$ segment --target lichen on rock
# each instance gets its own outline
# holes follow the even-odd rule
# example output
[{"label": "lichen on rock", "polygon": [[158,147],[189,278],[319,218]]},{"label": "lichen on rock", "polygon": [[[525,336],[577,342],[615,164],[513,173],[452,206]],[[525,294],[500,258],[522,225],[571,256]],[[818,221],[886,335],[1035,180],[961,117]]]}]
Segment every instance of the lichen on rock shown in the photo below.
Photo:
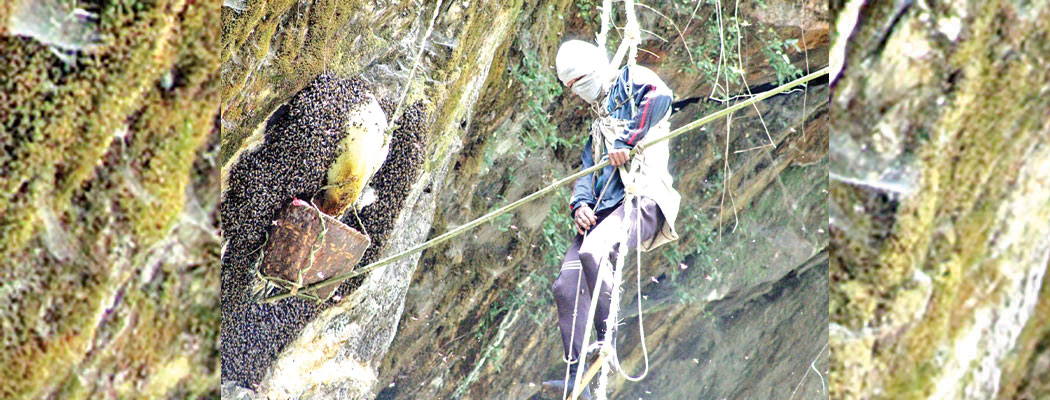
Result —
[{"label": "lichen on rock", "polygon": [[[851,38],[844,48],[845,67],[834,88],[832,130],[848,139],[832,141],[831,153],[847,163],[833,164],[832,173],[846,174],[850,162],[868,162],[875,173],[860,179],[839,179],[832,182],[832,281],[831,318],[840,333],[832,335],[833,358],[831,380],[832,396],[843,398],[991,398],[1001,394],[1002,382],[1018,382],[1026,367],[1007,363],[1016,348],[1031,349],[1037,334],[1022,339],[1022,332],[1040,331],[1029,325],[1046,323],[1032,312],[1050,299],[1039,294],[1046,270],[1050,232],[1045,224],[1050,207],[1045,174],[1050,157],[1046,122],[1050,76],[1038,66],[1047,53],[1049,7],[1008,0],[978,3],[946,3],[898,2],[860,5],[857,25],[841,24],[851,30],[838,35]],[[912,177],[899,186],[894,174]]]}]

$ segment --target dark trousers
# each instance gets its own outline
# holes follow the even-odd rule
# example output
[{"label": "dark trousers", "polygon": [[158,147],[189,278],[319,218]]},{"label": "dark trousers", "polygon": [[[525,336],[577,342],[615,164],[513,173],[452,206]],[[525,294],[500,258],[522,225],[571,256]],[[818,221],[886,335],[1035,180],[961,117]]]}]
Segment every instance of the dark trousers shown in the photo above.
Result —
[{"label": "dark trousers", "polygon": [[[582,347],[589,309],[599,270],[604,270],[610,279],[602,282],[594,321],[599,340],[604,338],[606,320],[608,316],[612,286],[611,279],[617,256],[621,248],[626,249],[635,248],[639,235],[643,242],[654,237],[664,222],[664,218],[655,202],[648,198],[639,196],[640,210],[632,207],[630,220],[625,220],[625,204],[621,204],[611,212],[597,215],[598,223],[584,236],[578,234],[569,247],[562,264],[560,274],[553,284],[552,289],[558,312],[558,321],[566,357],[573,362],[577,361]],[[621,246],[625,229],[629,231],[628,244]],[[639,229],[637,219],[640,215],[641,220]]]}]

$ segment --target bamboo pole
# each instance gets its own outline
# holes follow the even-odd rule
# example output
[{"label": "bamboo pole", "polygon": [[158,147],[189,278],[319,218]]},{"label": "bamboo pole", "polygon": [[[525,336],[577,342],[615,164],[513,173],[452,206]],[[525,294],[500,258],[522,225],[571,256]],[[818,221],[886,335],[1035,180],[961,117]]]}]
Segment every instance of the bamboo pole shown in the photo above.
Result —
[{"label": "bamboo pole", "polygon": [[586,386],[593,378],[599,370],[601,365],[603,365],[604,359],[603,355],[599,357],[587,370],[584,374],[582,381],[584,384],[575,386],[570,398],[572,400],[578,399],[580,395]]}]

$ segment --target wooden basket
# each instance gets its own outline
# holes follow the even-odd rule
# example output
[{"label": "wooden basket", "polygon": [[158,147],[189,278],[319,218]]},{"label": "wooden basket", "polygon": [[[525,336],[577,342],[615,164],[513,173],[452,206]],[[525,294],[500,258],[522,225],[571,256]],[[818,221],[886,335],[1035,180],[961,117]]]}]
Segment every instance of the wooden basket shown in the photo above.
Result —
[{"label": "wooden basket", "polygon": [[[295,199],[279,215],[268,241],[259,269],[265,279],[289,291],[339,275],[352,271],[370,244],[370,238],[321,211],[306,201]],[[339,285],[334,284],[320,289],[314,295],[323,300],[329,298]]]}]

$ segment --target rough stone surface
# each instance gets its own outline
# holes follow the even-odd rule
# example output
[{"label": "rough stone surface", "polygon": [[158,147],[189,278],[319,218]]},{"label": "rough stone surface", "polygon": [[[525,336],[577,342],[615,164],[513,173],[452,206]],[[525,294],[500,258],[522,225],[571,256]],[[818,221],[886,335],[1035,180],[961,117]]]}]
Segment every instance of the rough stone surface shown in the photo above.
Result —
[{"label": "rough stone surface", "polygon": [[1040,382],[1039,359],[1045,352],[1047,317],[1040,315],[1050,302],[1045,281],[1050,242],[1048,175],[1050,140],[1048,121],[1050,76],[1045,67],[1050,6],[1012,1],[927,3],[927,2],[839,2],[838,38],[849,40],[833,45],[844,57],[841,73],[832,83],[831,200],[831,393],[835,398],[1041,398],[1049,394]]}]

